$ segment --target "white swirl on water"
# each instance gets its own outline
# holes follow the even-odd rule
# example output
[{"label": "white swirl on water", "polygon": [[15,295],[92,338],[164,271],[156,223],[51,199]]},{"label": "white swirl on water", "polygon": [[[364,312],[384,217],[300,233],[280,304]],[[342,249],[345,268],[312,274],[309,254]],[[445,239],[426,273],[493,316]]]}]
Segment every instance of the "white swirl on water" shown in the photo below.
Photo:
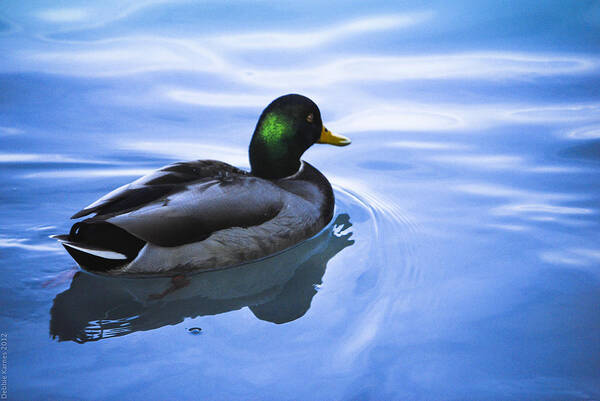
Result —
[{"label": "white swirl on water", "polygon": [[568,137],[575,139],[596,139],[600,138],[600,125],[593,125],[589,126],[585,126],[573,130],[568,133]]},{"label": "white swirl on water", "polygon": [[[375,285],[366,292],[358,295],[365,298],[362,303],[364,307],[356,314],[356,322],[352,325],[358,329],[347,333],[340,341],[339,349],[333,354],[332,363],[339,369],[348,369],[374,341],[395,302],[399,287],[404,285],[413,286],[421,279],[414,260],[414,245],[413,235],[418,231],[415,223],[395,204],[368,189],[362,184],[344,180],[345,187],[335,185],[336,195],[343,211],[345,204],[351,204],[363,210],[368,216],[367,222],[370,232],[362,237],[368,240],[367,251],[369,255],[367,264],[359,267],[354,279],[357,284],[364,279],[364,274],[376,271]],[[391,260],[399,254],[403,255],[398,260]]]}]

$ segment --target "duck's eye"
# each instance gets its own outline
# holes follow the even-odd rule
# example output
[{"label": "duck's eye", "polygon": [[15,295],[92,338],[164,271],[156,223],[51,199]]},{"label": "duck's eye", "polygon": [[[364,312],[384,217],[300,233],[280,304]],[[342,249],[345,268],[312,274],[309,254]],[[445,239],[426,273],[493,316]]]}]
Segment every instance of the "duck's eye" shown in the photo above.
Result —
[{"label": "duck's eye", "polygon": [[313,113],[311,113],[306,117],[306,121],[310,123],[312,123],[314,119],[314,117]]}]

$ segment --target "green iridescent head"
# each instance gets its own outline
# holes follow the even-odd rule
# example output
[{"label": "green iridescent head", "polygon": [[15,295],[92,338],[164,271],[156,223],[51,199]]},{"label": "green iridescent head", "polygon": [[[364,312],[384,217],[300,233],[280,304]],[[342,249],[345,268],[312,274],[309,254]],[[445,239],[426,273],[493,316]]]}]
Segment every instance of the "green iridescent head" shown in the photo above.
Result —
[{"label": "green iridescent head", "polygon": [[344,145],[351,143],[348,139],[340,136],[336,136],[324,128],[319,109],[315,103],[305,96],[294,94],[290,94],[278,98],[266,107],[261,115],[254,132],[249,149],[250,162],[253,175],[265,178],[281,178],[294,174],[300,168],[300,157],[310,146],[317,142]]}]

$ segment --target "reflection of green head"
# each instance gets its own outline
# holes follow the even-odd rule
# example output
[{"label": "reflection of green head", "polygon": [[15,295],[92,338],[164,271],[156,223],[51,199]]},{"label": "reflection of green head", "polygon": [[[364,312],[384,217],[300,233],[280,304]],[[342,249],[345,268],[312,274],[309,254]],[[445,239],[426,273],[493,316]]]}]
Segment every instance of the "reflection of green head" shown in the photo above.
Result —
[{"label": "reflection of green head", "polygon": [[281,178],[294,174],[300,168],[300,157],[307,149],[319,139],[323,127],[319,110],[315,103],[302,95],[287,95],[274,100],[263,112],[258,122],[251,141],[249,151],[250,164],[254,175],[265,178]]}]

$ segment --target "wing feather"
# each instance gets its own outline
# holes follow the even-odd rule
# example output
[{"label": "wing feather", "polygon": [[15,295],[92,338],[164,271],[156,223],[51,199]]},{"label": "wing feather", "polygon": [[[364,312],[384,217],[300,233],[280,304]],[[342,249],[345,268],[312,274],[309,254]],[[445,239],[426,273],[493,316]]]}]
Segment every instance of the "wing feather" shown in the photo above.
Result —
[{"label": "wing feather", "polygon": [[248,227],[261,224],[277,215],[284,205],[284,191],[269,181],[250,176],[240,176],[228,181],[211,180],[188,185],[185,191],[178,192],[129,212],[110,217],[106,221],[123,229],[143,240],[161,246],[176,246],[205,239],[216,231],[234,227]]},{"label": "wing feather", "polygon": [[186,185],[198,180],[219,178],[224,179],[231,176],[247,175],[248,173],[226,163],[212,160],[199,160],[190,162],[182,162],[171,164],[120,187],[105,195],[90,205],[74,214],[71,218],[75,219],[95,213],[99,216],[129,211],[178,191],[185,189]]}]

